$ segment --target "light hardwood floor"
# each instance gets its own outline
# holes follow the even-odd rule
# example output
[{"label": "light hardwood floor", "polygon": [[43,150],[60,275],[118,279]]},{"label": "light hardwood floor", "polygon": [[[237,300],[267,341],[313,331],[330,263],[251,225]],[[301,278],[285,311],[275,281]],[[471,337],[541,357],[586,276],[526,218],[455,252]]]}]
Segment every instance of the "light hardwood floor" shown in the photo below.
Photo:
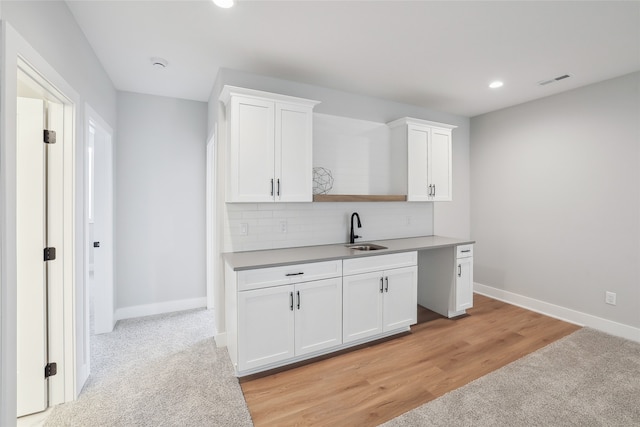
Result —
[{"label": "light hardwood floor", "polygon": [[470,382],[579,329],[577,326],[479,295],[474,296],[474,306],[467,315],[456,319],[448,319],[419,307],[419,323],[411,328],[411,332],[403,336],[267,376],[242,381],[241,385],[255,426],[376,426]]}]

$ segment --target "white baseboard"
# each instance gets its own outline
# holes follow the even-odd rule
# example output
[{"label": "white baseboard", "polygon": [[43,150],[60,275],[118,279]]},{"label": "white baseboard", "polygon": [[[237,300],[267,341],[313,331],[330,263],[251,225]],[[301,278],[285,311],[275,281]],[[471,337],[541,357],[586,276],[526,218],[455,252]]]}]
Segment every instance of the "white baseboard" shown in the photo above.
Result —
[{"label": "white baseboard", "polygon": [[114,316],[116,321],[118,320],[141,317],[152,315],[161,314],[198,308],[205,308],[207,305],[207,297],[202,297],[200,298],[196,298],[163,302],[159,303],[125,307],[117,309]]},{"label": "white baseboard", "polygon": [[225,332],[221,333],[216,333],[214,336],[214,340],[218,348],[222,348],[227,346],[227,337]]},{"label": "white baseboard", "polygon": [[474,292],[517,306],[571,323],[595,329],[613,335],[638,342],[640,342],[640,328],[637,328],[567,308],[500,289],[474,282]]}]

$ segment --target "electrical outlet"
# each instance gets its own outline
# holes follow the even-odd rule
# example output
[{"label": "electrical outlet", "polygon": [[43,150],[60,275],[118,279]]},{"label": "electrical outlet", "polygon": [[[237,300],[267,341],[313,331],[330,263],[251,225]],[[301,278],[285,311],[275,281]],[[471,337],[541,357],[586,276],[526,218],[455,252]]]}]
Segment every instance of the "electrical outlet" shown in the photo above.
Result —
[{"label": "electrical outlet", "polygon": [[248,224],[246,223],[241,223],[240,226],[240,235],[245,236],[249,235],[248,234]]},{"label": "electrical outlet", "polygon": [[608,304],[612,305],[616,305],[616,293],[607,291],[605,294],[605,302]]},{"label": "electrical outlet", "polygon": [[280,233],[287,233],[288,227],[287,221],[285,220],[281,221],[280,222]]},{"label": "electrical outlet", "polygon": [[406,219],[406,226],[410,226],[412,222],[412,218],[411,216],[407,216]]}]

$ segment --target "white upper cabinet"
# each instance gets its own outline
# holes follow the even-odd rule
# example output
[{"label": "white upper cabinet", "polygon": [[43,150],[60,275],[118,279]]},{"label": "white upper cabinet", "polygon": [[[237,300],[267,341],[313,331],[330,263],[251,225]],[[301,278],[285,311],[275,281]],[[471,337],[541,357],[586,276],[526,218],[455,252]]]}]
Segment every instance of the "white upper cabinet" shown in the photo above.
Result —
[{"label": "white upper cabinet", "polygon": [[219,99],[226,105],[227,177],[226,202],[312,202],[312,134],[313,108],[319,102],[304,99],[230,86],[224,86]]},{"label": "white upper cabinet", "polygon": [[397,192],[406,192],[408,201],[452,201],[452,131],[456,126],[422,120],[407,118],[403,118],[387,124],[391,129],[392,149],[391,164],[395,172],[393,185]]}]

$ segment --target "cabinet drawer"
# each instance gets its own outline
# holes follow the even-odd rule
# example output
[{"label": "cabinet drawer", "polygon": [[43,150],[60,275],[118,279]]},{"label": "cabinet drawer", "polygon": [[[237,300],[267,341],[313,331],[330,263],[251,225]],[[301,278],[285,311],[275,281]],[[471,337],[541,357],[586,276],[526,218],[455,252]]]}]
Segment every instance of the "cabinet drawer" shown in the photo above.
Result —
[{"label": "cabinet drawer", "polygon": [[350,275],[395,268],[398,268],[417,265],[417,252],[406,252],[384,255],[347,259],[343,261],[343,275]]},{"label": "cabinet drawer", "polygon": [[456,258],[463,258],[472,257],[473,255],[473,244],[469,244],[465,245],[460,245],[456,247]]},{"label": "cabinet drawer", "polygon": [[342,274],[342,262],[339,260],[314,263],[296,264],[292,265],[246,270],[238,272],[238,291],[243,291],[287,284],[298,283],[335,277],[340,277]]}]

